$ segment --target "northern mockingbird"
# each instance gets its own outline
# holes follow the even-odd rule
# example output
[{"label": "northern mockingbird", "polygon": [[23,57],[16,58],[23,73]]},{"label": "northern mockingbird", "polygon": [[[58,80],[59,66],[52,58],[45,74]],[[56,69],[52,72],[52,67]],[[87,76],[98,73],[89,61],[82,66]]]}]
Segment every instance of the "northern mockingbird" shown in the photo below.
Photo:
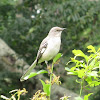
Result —
[{"label": "northern mockingbird", "polygon": [[61,41],[61,35],[62,31],[66,28],[54,27],[49,31],[49,32],[47,36],[41,43],[38,51],[37,56],[35,60],[25,73],[21,78],[20,81],[23,81],[27,78],[24,77],[28,76],[33,69],[36,65],[37,63],[41,63],[45,61],[45,62],[49,62],[47,61],[51,60],[56,56],[60,49]]}]

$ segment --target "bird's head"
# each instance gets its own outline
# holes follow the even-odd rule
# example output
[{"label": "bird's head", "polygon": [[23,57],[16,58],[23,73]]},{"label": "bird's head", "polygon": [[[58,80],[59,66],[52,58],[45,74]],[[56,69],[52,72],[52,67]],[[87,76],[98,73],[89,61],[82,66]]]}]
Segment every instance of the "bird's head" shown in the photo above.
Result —
[{"label": "bird's head", "polygon": [[60,37],[63,30],[67,28],[56,27],[52,27],[54,28],[50,28],[52,29],[50,30],[48,35],[51,36],[56,36]]}]

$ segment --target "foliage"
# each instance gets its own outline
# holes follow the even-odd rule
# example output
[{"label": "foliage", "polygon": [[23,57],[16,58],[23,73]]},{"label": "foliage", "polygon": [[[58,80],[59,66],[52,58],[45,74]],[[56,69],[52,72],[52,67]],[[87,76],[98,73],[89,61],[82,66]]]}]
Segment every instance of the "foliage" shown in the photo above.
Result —
[{"label": "foliage", "polygon": [[[55,83],[59,85],[61,82],[59,81],[59,77],[57,77],[57,76],[53,74],[53,69],[54,65],[57,61],[62,55],[61,53],[60,54],[59,52],[53,60],[52,67],[48,66],[46,67],[50,67],[48,71],[49,74],[50,72],[50,81],[47,82],[46,80],[46,84],[43,80],[40,79],[41,82],[43,86],[43,90],[45,94],[46,92],[46,97],[47,95],[50,99],[51,91],[51,86]],[[35,74],[37,75],[34,75],[34,73],[31,74],[31,72],[29,76],[28,74],[28,78],[26,75],[27,79],[28,79],[35,76],[38,75],[37,73],[41,74],[46,73],[48,72],[44,70],[41,70],[36,73]]]},{"label": "foliage", "polygon": [[[1,98],[5,100],[20,100],[20,97],[22,94],[26,94],[27,92],[25,88],[23,88],[23,90],[20,90],[20,89],[18,90],[17,88],[16,90],[13,90],[8,93],[14,93],[14,94],[12,94],[12,96],[9,98],[3,95],[1,95]],[[17,98],[16,98],[16,95],[17,95]],[[15,92],[15,93],[14,92]]]},{"label": "foliage", "polygon": [[[75,56],[74,57],[73,59],[72,57],[70,63],[69,61],[67,65],[72,62],[73,63],[76,65],[74,66],[70,69],[67,67],[66,66],[65,70],[69,71],[68,74],[75,75],[76,75],[80,78],[79,79],[75,81],[77,82],[81,85],[80,92],[80,97],[82,93],[82,91],[83,89],[88,87],[91,88],[89,87],[94,87],[100,85],[100,78],[99,80],[100,76],[100,48],[96,51],[94,47],[91,45],[90,45],[86,48],[88,48],[88,52],[91,53],[89,56],[84,54],[81,50],[74,50],[72,51]],[[88,100],[88,98],[92,93],[89,94],[84,96],[84,100]],[[77,100],[82,100],[78,98],[77,98]]]},{"label": "foliage", "polygon": [[[64,56],[62,61],[63,65],[66,61],[65,57],[66,59],[67,57],[67,62],[72,53],[70,52],[74,49],[72,48],[79,49],[80,49],[85,52],[86,50],[86,46],[90,45],[91,44],[95,46],[95,48],[96,48],[100,47],[100,27],[99,29],[100,23],[100,0],[50,0],[0,0],[0,38],[1,38],[13,49],[30,64],[32,63],[36,56],[37,51],[40,43],[45,36],[46,36],[51,27],[55,26],[66,27],[67,29],[62,35],[62,44],[61,49]],[[78,89],[76,88],[73,89],[72,78],[69,78],[69,81],[66,82],[66,76],[61,74],[62,75],[61,77],[63,81],[63,83],[68,84],[66,87],[71,89],[75,91]],[[0,92],[3,92],[4,89],[6,95],[6,92],[7,86],[3,84],[1,88],[0,87]],[[13,80],[11,84],[12,84],[9,88],[14,88],[13,84],[17,83],[20,81],[14,80]],[[0,72],[0,82],[2,85],[1,81],[5,81],[2,76],[2,72]],[[17,76],[17,79],[21,78]],[[15,74],[10,77],[12,78]],[[3,72],[6,73],[6,71]],[[10,73],[11,72],[7,73],[10,74]]]},{"label": "foliage", "polygon": [[[43,87],[43,90],[44,92],[41,93],[40,91],[37,91],[36,94],[33,96],[34,99],[31,100],[37,100],[38,99],[38,100],[52,100],[50,99],[50,95],[51,95],[51,86],[55,83],[58,85],[61,84],[61,81],[59,81],[59,78],[61,78],[59,76],[58,77],[53,73],[53,68],[55,63],[57,62],[58,59],[59,59],[62,55],[61,53],[58,53],[55,58],[53,60],[51,68],[50,66],[46,66],[49,67],[48,73],[50,73],[50,81],[46,80],[46,82],[44,82],[43,80],[40,79],[41,82]],[[68,100],[68,97],[66,96],[60,98],[61,100]],[[36,99],[35,99],[36,98]]]}]

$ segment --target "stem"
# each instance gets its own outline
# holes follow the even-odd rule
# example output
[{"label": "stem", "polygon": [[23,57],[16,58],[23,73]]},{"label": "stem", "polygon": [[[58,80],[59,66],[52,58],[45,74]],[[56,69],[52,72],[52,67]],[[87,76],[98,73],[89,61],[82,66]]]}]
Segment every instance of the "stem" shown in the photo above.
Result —
[{"label": "stem", "polygon": [[82,90],[82,83],[81,81],[81,87],[80,92],[80,96],[81,98]]},{"label": "stem", "polygon": [[84,80],[84,78],[82,78],[81,83],[80,95],[81,98],[83,86]]},{"label": "stem", "polygon": [[[51,96],[51,91],[52,79],[53,68],[54,64],[52,62],[52,66],[50,76],[50,94]],[[50,95],[49,98],[50,100]]]}]

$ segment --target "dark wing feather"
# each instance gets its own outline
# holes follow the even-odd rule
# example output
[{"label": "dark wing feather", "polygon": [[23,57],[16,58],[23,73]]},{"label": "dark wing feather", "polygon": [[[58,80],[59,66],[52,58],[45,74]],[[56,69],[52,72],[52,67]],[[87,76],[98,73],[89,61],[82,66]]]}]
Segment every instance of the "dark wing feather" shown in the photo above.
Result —
[{"label": "dark wing feather", "polygon": [[47,47],[48,44],[46,40],[48,39],[44,39],[41,44],[37,54],[37,59],[36,57],[37,61],[38,62],[42,55],[45,51]]}]

